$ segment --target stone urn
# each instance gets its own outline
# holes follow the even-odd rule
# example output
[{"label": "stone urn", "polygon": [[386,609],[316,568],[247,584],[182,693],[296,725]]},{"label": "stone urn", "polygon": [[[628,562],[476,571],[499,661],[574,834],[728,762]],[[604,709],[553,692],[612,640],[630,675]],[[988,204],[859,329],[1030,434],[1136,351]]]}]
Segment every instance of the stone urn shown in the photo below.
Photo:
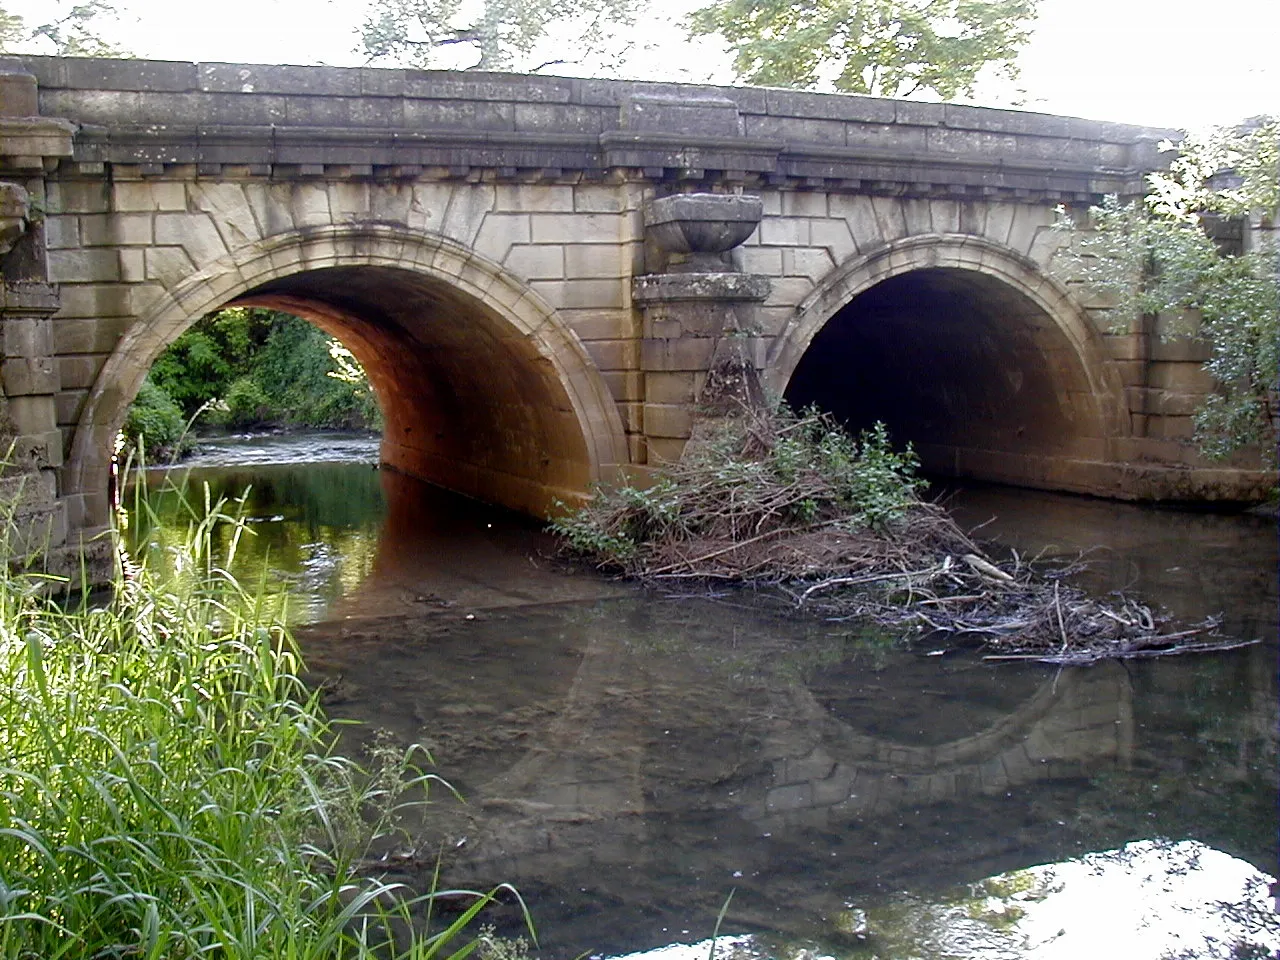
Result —
[{"label": "stone urn", "polygon": [[642,210],[647,234],[670,256],[669,271],[682,273],[695,272],[717,273],[730,270],[726,254],[748,238],[762,218],[762,200],[757,196],[699,193],[673,195],[648,201]]}]

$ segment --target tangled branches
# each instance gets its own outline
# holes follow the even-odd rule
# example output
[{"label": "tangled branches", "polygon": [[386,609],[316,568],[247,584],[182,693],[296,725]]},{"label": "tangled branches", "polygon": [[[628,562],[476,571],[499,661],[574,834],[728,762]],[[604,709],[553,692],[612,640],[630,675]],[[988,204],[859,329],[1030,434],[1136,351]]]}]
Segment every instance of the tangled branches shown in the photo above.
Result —
[{"label": "tangled branches", "polygon": [[1186,630],[1166,632],[1163,618],[1131,599],[1096,600],[1066,581],[1076,567],[1050,568],[1021,559],[994,560],[937,505],[921,500],[913,452],[894,452],[882,424],[854,439],[825,413],[753,408],[717,421],[693,441],[681,462],[666,465],[647,487],[625,486],[598,490],[590,504],[552,524],[571,549],[600,566],[646,582],[719,581],[774,588],[797,607],[831,618],[867,618],[887,625],[912,627],[983,644],[995,657],[1083,663],[1106,657],[1150,656],[1227,646],[1222,637],[1191,642],[1217,625],[1208,622]]}]

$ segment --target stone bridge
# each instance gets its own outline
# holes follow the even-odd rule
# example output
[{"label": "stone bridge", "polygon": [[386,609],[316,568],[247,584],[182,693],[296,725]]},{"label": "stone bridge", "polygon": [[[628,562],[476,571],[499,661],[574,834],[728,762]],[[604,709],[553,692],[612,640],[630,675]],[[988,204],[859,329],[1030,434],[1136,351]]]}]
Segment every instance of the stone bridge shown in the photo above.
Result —
[{"label": "stone bridge", "polygon": [[46,545],[73,548],[108,522],[110,457],[124,414],[156,356],[198,317],[235,303],[296,313],[343,340],[369,372],[387,421],[381,459],[390,467],[500,505],[539,514],[622,471],[678,457],[690,433],[709,368],[727,355],[753,364],[769,389],[797,403],[817,402],[859,426],[881,419],[937,473],[1126,498],[1251,500],[1269,480],[1247,463],[1206,465],[1188,446],[1192,409],[1213,386],[1200,369],[1202,346],[1159,340],[1156,322],[1117,332],[1105,304],[1052,271],[1055,208],[1082,209],[1107,194],[1137,195],[1168,131],[990,109],[782,91],[470,73],[41,58],[9,61],[0,81],[0,248],[3,252],[3,389],[23,486],[17,495]]}]

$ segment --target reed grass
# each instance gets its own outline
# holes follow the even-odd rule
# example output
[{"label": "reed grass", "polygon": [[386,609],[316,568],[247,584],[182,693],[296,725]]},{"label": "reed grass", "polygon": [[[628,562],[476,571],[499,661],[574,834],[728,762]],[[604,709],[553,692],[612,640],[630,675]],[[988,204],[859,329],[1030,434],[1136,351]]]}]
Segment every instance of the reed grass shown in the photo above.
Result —
[{"label": "reed grass", "polygon": [[[227,503],[195,504],[187,536],[160,564],[141,558],[104,602],[50,600],[47,581],[0,563],[0,959],[102,958],[264,960],[465,957],[481,943],[468,928],[499,890],[474,895],[467,909],[441,927],[431,891],[418,896],[363,874],[370,849],[391,830],[402,805],[425,802],[433,776],[414,766],[422,757],[411,750],[400,758],[392,777],[369,774],[335,749],[335,729],[301,679],[299,654],[279,619],[280,606],[261,589],[247,588],[225,572],[244,529]],[[234,526],[231,538],[213,536],[223,523]],[[230,544],[215,557],[213,543]]]}]

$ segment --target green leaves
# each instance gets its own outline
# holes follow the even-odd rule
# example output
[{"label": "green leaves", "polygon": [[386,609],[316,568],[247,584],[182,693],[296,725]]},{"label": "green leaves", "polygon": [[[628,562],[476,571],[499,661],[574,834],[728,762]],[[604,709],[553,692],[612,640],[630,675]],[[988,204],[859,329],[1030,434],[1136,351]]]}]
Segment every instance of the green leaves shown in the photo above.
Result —
[{"label": "green leaves", "polygon": [[[1277,373],[1280,368],[1280,253],[1266,229],[1246,230],[1248,222],[1262,229],[1274,223],[1280,198],[1280,122],[1269,120],[1185,140],[1169,170],[1152,175],[1146,200],[1122,205],[1114,196],[1090,211],[1093,230],[1086,233],[1063,221],[1073,243],[1057,259],[1057,268],[1071,280],[1083,282],[1115,303],[1116,326],[1127,328],[1142,316],[1162,316],[1166,335],[1204,340],[1212,352],[1205,366],[1219,386],[1196,413],[1196,436],[1204,454],[1220,458],[1246,446],[1262,445],[1266,459],[1274,464]],[[1204,229],[1220,217],[1236,218],[1246,239],[1242,251],[1225,250]]]},{"label": "green leaves", "polygon": [[[457,0],[377,0],[361,29],[362,50],[371,60],[425,68],[437,67],[446,50],[462,45],[472,49],[479,59],[468,68],[482,70],[513,70],[533,72],[555,64],[584,61],[599,52],[616,27],[630,25],[643,0],[485,0],[479,5],[463,4]],[[534,56],[553,34],[556,38],[556,55]]]},{"label": "green leaves", "polygon": [[688,28],[693,35],[721,34],[734,53],[734,66],[739,77],[753,84],[810,89],[827,83],[839,91],[897,98],[929,90],[946,100],[972,93],[979,71],[989,65],[1012,77],[1017,53],[1029,36],[1029,25],[1035,14],[1035,0],[815,0],[801,4],[782,0],[720,0],[692,13]]}]

